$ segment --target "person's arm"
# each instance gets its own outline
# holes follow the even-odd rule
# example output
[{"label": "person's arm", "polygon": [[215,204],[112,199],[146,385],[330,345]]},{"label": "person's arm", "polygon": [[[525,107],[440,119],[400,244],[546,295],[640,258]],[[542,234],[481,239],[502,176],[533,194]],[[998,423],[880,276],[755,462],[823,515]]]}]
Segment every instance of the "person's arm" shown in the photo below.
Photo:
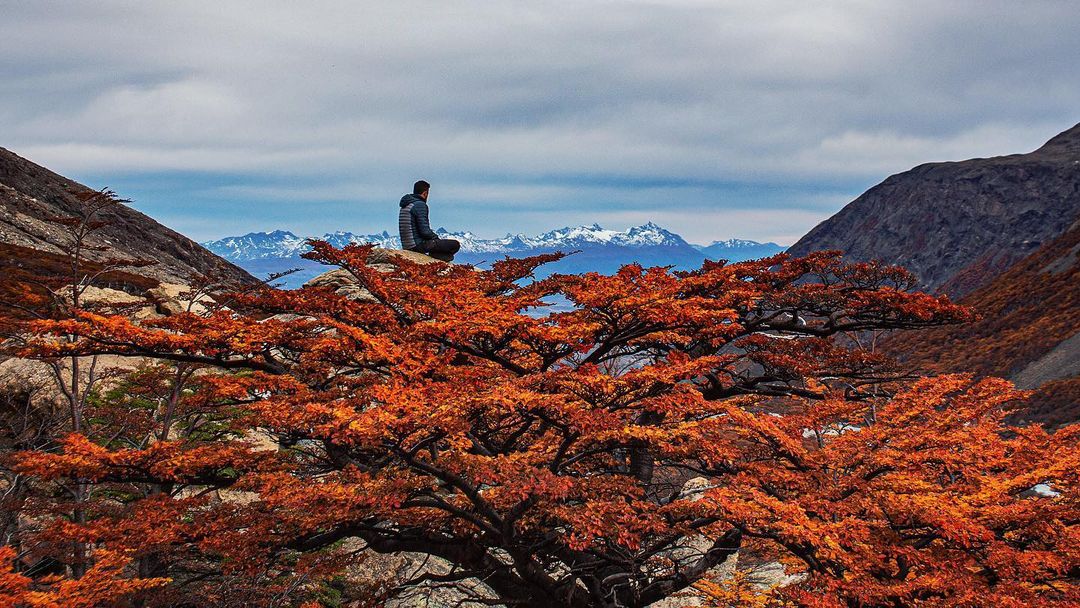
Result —
[{"label": "person's arm", "polygon": [[428,215],[428,208],[427,203],[417,202],[413,204],[411,211],[415,219],[415,229],[418,236],[425,240],[430,240],[437,239],[438,235],[431,230]]}]

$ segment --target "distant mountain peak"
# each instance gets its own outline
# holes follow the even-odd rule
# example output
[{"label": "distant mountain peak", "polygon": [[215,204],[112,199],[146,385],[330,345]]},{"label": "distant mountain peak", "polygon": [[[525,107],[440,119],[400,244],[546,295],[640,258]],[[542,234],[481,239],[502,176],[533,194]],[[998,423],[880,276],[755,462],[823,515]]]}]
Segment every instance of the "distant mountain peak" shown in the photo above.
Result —
[{"label": "distant mountain peak", "polygon": [[243,235],[247,237],[257,236],[280,237],[287,237],[298,238],[295,234],[290,231],[277,229],[270,232],[253,232]]},{"label": "distant mountain peak", "polygon": [[769,257],[783,251],[784,247],[773,242],[763,243],[751,240],[732,238],[725,240],[717,240],[706,246],[694,246],[710,259],[717,260],[739,261]]},{"label": "distant mountain peak", "polygon": [[734,238],[730,239],[714,241],[705,247],[716,247],[718,246],[731,248],[746,247],[753,247],[765,245],[768,246],[782,247],[774,242],[768,242],[764,243],[756,241]]},{"label": "distant mountain peak", "polygon": [[[656,247],[692,248],[682,237],[651,221],[639,226],[633,226],[624,231],[605,229],[599,224],[561,227],[535,236],[508,233],[505,237],[494,239],[482,239],[467,231],[452,231],[440,226],[435,232],[442,238],[452,238],[462,241],[462,252],[509,254],[517,252],[567,250],[595,247],[614,246],[631,248]],[[271,232],[255,232],[209,241],[204,245],[229,260],[247,260],[294,257],[308,250],[307,237],[300,237],[288,230],[275,230]],[[347,231],[339,230],[317,237],[339,247],[351,243],[371,243],[390,248],[400,247],[399,239],[385,230],[375,234],[359,235]]]}]

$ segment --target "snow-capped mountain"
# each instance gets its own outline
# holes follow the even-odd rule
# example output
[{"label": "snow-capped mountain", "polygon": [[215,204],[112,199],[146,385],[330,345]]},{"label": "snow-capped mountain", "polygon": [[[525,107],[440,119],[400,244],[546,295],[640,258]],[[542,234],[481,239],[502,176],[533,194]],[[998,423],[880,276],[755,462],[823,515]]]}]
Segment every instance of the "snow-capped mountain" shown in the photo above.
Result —
[{"label": "snow-capped mountain", "polygon": [[[701,248],[720,247],[731,249],[753,247],[763,245],[763,243],[750,240],[738,239],[733,238],[731,239],[714,241],[710,244]],[[776,243],[768,243],[774,245]]]},{"label": "snow-capped mountain", "polygon": [[[306,237],[299,237],[290,231],[276,230],[271,232],[254,232],[239,236],[228,237],[203,243],[203,246],[220,256],[231,261],[240,262],[254,260],[296,257],[310,250]],[[341,247],[351,242],[362,243],[372,242],[380,246],[391,248],[400,248],[400,241],[395,237],[391,237],[385,230],[382,234],[358,236],[348,232],[339,231],[322,235],[319,239],[327,241],[337,247]]]},{"label": "snow-capped mountain", "polygon": [[741,239],[716,240],[708,246],[693,246],[710,259],[715,260],[723,259],[734,262],[767,257],[785,251],[785,247],[772,242],[762,243],[754,241]]},{"label": "snow-capped mountain", "polygon": [[[527,248],[540,249],[608,245],[628,247],[644,247],[663,246],[684,247],[690,245],[681,237],[649,221],[649,223],[640,226],[632,227],[625,231],[605,230],[598,224],[587,226],[561,228],[530,238],[519,235],[505,237],[504,242],[513,239],[515,248],[524,244]],[[509,241],[506,246],[511,246]]]},{"label": "snow-capped mountain", "polygon": [[[538,235],[510,234],[496,239],[483,239],[469,232],[453,232],[440,228],[435,231],[445,238],[457,239],[463,245],[456,261],[481,265],[506,257],[519,257],[557,251],[576,253],[558,262],[544,266],[540,272],[580,273],[590,271],[609,273],[628,263],[635,262],[648,266],[666,266],[685,269],[698,267],[716,246],[725,245],[728,253],[717,257],[733,260],[767,256],[784,248],[771,243],[766,245],[734,239],[705,247],[691,245],[680,236],[650,222],[624,231],[606,229],[598,225],[559,228]],[[322,265],[299,257],[310,249],[306,239],[288,231],[276,230],[272,232],[258,232],[206,242],[205,247],[260,277],[292,269],[300,270],[282,280],[286,287],[296,287],[326,269]],[[338,247],[353,243],[372,243],[385,248],[400,248],[400,238],[387,232],[363,235],[340,231],[316,237]],[[755,247],[765,247],[757,256]],[[731,254],[738,249],[739,255]]]},{"label": "snow-capped mountain", "polygon": [[[386,230],[381,233],[366,235],[357,235],[350,232],[342,231],[338,231],[331,233],[327,233],[319,237],[319,240],[323,240],[336,247],[340,248],[350,244],[372,244],[384,248],[400,248],[400,241],[399,237],[390,235]],[[310,249],[306,243],[306,238],[302,246],[296,253],[296,256]]]},{"label": "snow-capped mountain", "polygon": [[289,257],[306,246],[305,240],[288,231],[276,230],[272,232],[253,232],[240,236],[226,237],[222,239],[201,243],[207,248],[221,257],[233,261],[239,261],[277,257]]},{"label": "snow-capped mountain", "polygon": [[[572,250],[578,248],[611,245],[625,247],[691,247],[682,237],[650,222],[624,231],[607,230],[598,225],[560,228],[535,236],[509,234],[498,239],[482,239],[469,232],[452,232],[440,227],[436,232],[444,238],[452,238],[462,242],[462,253],[498,253],[505,254],[539,250]],[[297,257],[309,250],[307,238],[318,238],[338,247],[353,243],[359,244],[370,243],[386,248],[400,248],[400,238],[387,232],[363,235],[340,231],[315,237],[299,237],[290,231],[276,230],[272,232],[257,232],[205,242],[204,246],[224,258],[238,262],[264,259]]]}]

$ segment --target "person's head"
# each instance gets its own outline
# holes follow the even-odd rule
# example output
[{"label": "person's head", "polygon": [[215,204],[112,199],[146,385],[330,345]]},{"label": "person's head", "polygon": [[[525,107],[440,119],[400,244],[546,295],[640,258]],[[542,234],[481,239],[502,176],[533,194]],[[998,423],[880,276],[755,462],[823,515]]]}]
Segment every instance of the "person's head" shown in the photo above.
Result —
[{"label": "person's head", "polygon": [[428,197],[428,195],[430,188],[430,184],[424,180],[420,180],[414,183],[413,190],[413,194],[420,197],[426,201]]}]

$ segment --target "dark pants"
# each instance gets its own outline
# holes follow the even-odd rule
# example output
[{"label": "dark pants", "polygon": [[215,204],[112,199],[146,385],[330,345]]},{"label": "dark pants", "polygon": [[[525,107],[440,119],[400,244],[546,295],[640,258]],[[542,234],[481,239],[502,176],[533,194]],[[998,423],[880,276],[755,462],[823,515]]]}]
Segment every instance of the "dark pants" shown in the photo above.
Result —
[{"label": "dark pants", "polygon": [[418,252],[423,253],[433,258],[448,262],[452,262],[454,255],[460,250],[460,242],[453,239],[432,239],[434,240],[421,241],[414,250]]}]

